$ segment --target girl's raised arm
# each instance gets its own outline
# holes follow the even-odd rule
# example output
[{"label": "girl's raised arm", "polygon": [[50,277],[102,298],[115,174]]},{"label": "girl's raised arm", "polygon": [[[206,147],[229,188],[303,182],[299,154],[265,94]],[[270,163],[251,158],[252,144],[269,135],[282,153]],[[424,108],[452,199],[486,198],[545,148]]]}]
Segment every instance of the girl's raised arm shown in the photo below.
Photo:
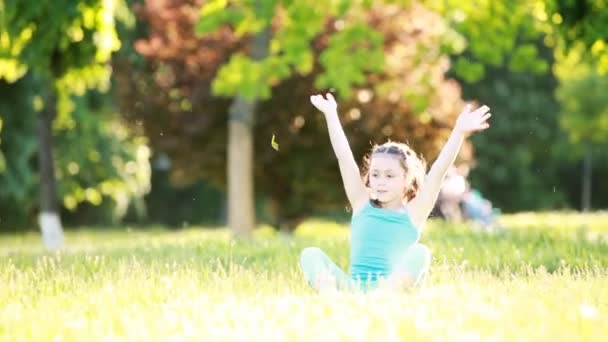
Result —
[{"label": "girl's raised arm", "polygon": [[486,121],[492,116],[489,112],[490,108],[485,105],[471,112],[469,104],[459,116],[448,140],[442,149],[439,155],[426,176],[423,184],[419,193],[410,203],[410,212],[414,222],[421,227],[428,217],[435,204],[445,176],[448,169],[454,162],[465,138],[469,134],[487,129],[490,124]]},{"label": "girl's raised arm", "polygon": [[321,95],[314,95],[310,97],[311,103],[325,115],[330,139],[332,147],[337,158],[345,191],[354,213],[358,212],[369,198],[368,192],[361,178],[359,169],[352,152],[338,117],[336,102],[332,95],[328,93],[326,99]]}]

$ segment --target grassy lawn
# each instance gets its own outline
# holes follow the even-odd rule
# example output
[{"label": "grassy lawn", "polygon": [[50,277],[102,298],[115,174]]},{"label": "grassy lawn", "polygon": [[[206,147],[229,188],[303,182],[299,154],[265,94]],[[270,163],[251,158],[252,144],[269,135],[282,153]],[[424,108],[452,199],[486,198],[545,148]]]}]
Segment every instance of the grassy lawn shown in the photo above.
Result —
[{"label": "grassy lawn", "polygon": [[292,238],[280,237],[267,227],[258,228],[252,241],[232,241],[227,230],[192,228],[176,231],[157,229],[143,230],[125,227],[102,230],[83,228],[67,233],[68,248],[60,254],[44,253],[38,234],[0,235],[0,340],[14,341],[137,340],[155,341],[264,340],[359,340],[400,341],[404,340],[581,341],[604,341],[608,333],[608,214],[542,213],[503,216],[507,232],[498,236],[474,233],[465,226],[431,222],[421,241],[429,246],[433,253],[432,271],[423,288],[414,292],[318,295],[308,288],[298,268],[298,253],[304,247],[314,245],[320,247],[346,270],[348,263],[348,229],[335,223],[312,221],[303,224]]}]

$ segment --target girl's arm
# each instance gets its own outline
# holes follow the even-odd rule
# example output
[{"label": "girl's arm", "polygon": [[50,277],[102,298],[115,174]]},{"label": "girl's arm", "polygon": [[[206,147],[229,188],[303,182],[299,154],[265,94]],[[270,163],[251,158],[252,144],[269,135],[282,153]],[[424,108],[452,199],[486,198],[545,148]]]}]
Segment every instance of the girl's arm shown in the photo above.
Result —
[{"label": "girl's arm", "polygon": [[337,105],[332,95],[328,93],[326,99],[321,95],[317,95],[311,96],[311,103],[318,109],[323,112],[326,119],[331,144],[338,161],[340,171],[345,191],[354,214],[363,206],[368,199],[368,195],[367,190],[361,178],[359,169],[355,160],[339,119],[337,111]]},{"label": "girl's arm", "polygon": [[427,219],[435,204],[445,176],[449,168],[454,162],[465,139],[469,134],[487,129],[490,125],[487,121],[492,115],[488,112],[490,108],[484,105],[471,113],[469,104],[459,116],[449,138],[427,175],[419,193],[410,203],[410,214],[415,224],[421,227]]}]

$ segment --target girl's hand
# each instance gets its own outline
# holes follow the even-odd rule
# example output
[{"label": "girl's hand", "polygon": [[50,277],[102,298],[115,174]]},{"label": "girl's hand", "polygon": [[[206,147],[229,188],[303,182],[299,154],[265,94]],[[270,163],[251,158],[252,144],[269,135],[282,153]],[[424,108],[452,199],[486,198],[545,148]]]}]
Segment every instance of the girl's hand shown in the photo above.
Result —
[{"label": "girl's hand", "polygon": [[318,109],[326,115],[330,113],[333,113],[337,111],[337,105],[335,100],[331,93],[326,93],[327,99],[324,98],[323,95],[314,95],[310,97],[311,103]]},{"label": "girl's hand", "polygon": [[486,121],[491,117],[491,113],[489,113],[490,108],[485,105],[471,112],[471,105],[467,105],[461,113],[458,118],[455,125],[454,130],[463,134],[469,134],[487,129],[491,125]]}]

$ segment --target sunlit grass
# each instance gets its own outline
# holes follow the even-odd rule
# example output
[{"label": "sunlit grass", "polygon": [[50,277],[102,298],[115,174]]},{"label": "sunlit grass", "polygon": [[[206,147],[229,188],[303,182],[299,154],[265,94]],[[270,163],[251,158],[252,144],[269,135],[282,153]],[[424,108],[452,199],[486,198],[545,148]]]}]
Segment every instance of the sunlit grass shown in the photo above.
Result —
[{"label": "sunlit grass", "polygon": [[[68,249],[58,254],[45,253],[36,234],[0,237],[0,339],[9,341],[88,340],[296,340],[468,340],[498,340],[502,341],[553,340],[563,341],[604,340],[608,323],[608,238],[608,218],[604,215],[577,217],[572,214],[547,213],[504,216],[510,229],[503,235],[474,234],[464,225],[447,225],[433,221],[421,240],[434,251],[431,273],[422,289],[412,292],[376,292],[365,295],[346,293],[318,295],[309,289],[298,269],[298,253],[305,246],[318,245],[345,269],[348,264],[348,230],[339,224],[316,221],[304,223],[292,238],[281,237],[267,227],[257,230],[252,241],[232,241],[228,232],[222,229],[208,230],[194,228],[170,232],[158,228],[147,231],[125,227],[101,231],[82,229],[67,234]],[[587,220],[590,228],[580,228],[578,224]]]},{"label": "sunlit grass", "polygon": [[552,230],[567,234],[586,234],[592,238],[602,236],[608,238],[608,210],[601,212],[586,213],[570,212],[543,212],[539,213],[529,212],[509,215],[505,215],[501,218],[501,222],[506,226],[518,229],[543,228],[548,228]]}]

